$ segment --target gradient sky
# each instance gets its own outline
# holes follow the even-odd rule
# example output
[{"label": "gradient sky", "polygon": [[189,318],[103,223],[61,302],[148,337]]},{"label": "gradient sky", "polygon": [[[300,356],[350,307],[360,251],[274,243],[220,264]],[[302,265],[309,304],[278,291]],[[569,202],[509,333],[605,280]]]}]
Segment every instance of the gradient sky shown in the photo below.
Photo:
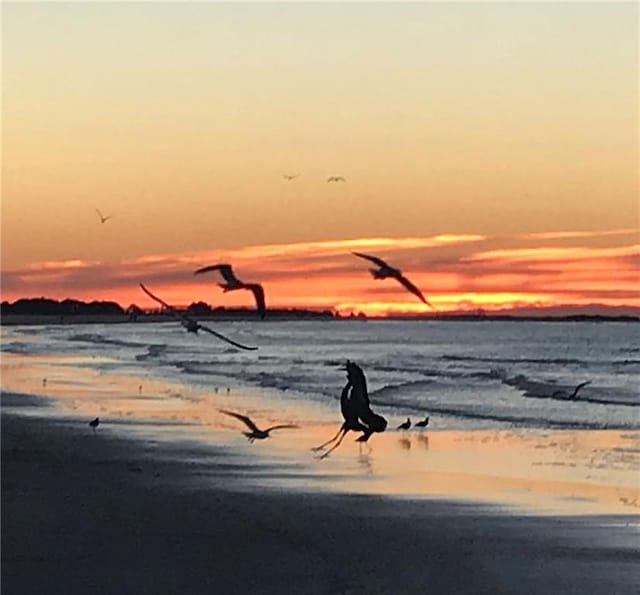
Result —
[{"label": "gradient sky", "polygon": [[[373,281],[364,262],[349,255],[353,249],[378,255],[401,267],[440,309],[518,305],[599,304],[639,306],[638,163],[638,3],[625,3],[49,3],[4,3],[2,7],[2,299],[37,296],[106,299],[150,305],[137,287],[139,280],[176,304],[203,299],[216,305],[246,304],[248,295],[222,294],[209,279],[193,278],[192,269],[223,260],[232,262],[243,280],[264,282],[270,305],[329,307],[370,312],[423,311],[423,306],[392,281]],[[343,175],[348,182],[326,184],[329,175]],[[95,208],[114,217],[100,225]],[[301,175],[289,183],[284,173]]]}]

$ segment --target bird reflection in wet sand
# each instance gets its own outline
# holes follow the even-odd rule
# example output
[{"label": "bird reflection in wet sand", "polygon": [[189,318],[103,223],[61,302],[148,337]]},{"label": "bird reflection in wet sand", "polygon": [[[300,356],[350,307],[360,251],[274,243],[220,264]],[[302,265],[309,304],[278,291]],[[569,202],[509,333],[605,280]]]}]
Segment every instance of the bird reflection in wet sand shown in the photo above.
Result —
[{"label": "bird reflection in wet sand", "polygon": [[367,390],[366,379],[362,370],[357,364],[347,361],[345,368],[347,372],[347,382],[342,391],[340,402],[344,422],[334,437],[312,450],[319,451],[324,449],[334,442],[333,446],[323,453],[320,458],[325,458],[340,445],[346,434],[350,431],[362,432],[362,436],[357,437],[356,442],[364,444],[371,450],[367,443],[372,434],[378,432],[383,432],[387,426],[387,422],[385,418],[374,413],[371,408]]},{"label": "bird reflection in wet sand", "polygon": [[377,280],[391,278],[396,279],[403,287],[416,296],[426,305],[435,310],[437,309],[430,303],[427,300],[418,288],[402,274],[400,270],[391,266],[383,260],[377,257],[357,252],[353,252],[354,255],[367,260],[377,265],[378,269],[370,269],[371,276]]},{"label": "bird reflection in wet sand", "polygon": [[400,446],[403,450],[410,450],[412,445],[410,438],[404,437],[403,437],[398,440],[398,442]]},{"label": "bird reflection in wet sand", "polygon": [[220,409],[219,411],[224,414],[235,418],[243,422],[251,431],[249,432],[242,432],[248,439],[251,444],[257,439],[265,439],[270,436],[270,432],[277,429],[294,428],[298,428],[299,426],[292,424],[280,424],[272,426],[263,430],[259,429],[255,423],[247,416],[226,410]]},{"label": "bird reflection in wet sand", "polygon": [[422,445],[425,450],[429,450],[429,435],[420,433],[421,434],[417,434],[417,438],[418,442]]},{"label": "bird reflection in wet sand", "polygon": [[184,328],[188,331],[196,334],[200,330],[207,332],[228,343],[243,350],[257,350],[258,348],[254,346],[247,346],[232,340],[221,334],[199,323],[195,320],[184,314],[176,310],[171,306],[153,294],[140,282],[140,286],[145,293],[154,300],[162,305],[170,314],[179,319]]},{"label": "bird reflection in wet sand", "polygon": [[255,283],[245,283],[238,279],[234,273],[230,264],[215,264],[198,269],[193,273],[196,275],[214,271],[218,271],[226,283],[219,284],[225,293],[231,291],[246,289],[252,292],[256,303],[257,312],[263,320],[266,312],[265,294],[262,285]]}]

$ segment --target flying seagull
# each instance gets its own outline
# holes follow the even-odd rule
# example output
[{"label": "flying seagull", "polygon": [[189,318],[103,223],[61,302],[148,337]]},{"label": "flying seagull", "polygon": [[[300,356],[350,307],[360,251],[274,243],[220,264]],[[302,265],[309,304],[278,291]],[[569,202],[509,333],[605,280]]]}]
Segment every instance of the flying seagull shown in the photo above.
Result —
[{"label": "flying seagull", "polygon": [[98,417],[96,417],[96,418],[91,421],[90,421],[88,425],[92,428],[94,433],[100,422]]},{"label": "flying seagull", "polygon": [[291,424],[281,424],[272,426],[264,430],[259,429],[253,421],[249,417],[233,412],[227,410],[219,409],[220,412],[235,418],[243,422],[252,432],[242,432],[248,439],[251,444],[257,439],[265,439],[269,437],[271,431],[278,429],[293,428],[298,428],[299,426]]},{"label": "flying seagull", "polygon": [[251,346],[247,346],[236,342],[209,328],[202,325],[195,320],[184,314],[177,311],[171,306],[153,294],[140,282],[140,286],[145,293],[154,300],[163,306],[174,316],[180,319],[183,326],[189,332],[197,333],[200,330],[207,332],[228,343],[244,350],[257,350],[259,347]]},{"label": "flying seagull", "polygon": [[283,177],[285,179],[288,181],[291,181],[299,177],[299,174],[293,175],[284,174]]},{"label": "flying seagull", "polygon": [[327,183],[334,182],[346,182],[346,180],[344,177],[340,176],[331,176],[326,179]]},{"label": "flying seagull", "polygon": [[379,279],[394,278],[408,290],[419,298],[424,303],[436,311],[436,309],[432,304],[428,302],[419,289],[402,274],[400,270],[390,266],[390,265],[378,257],[372,256],[357,252],[353,252],[353,254],[361,258],[371,261],[379,267],[378,269],[369,269],[374,279]]},{"label": "flying seagull", "polygon": [[591,383],[591,381],[585,381],[585,382],[578,384],[570,395],[564,390],[558,390],[553,392],[551,396],[552,398],[561,397],[565,397],[569,399],[575,399],[580,389],[587,385]]},{"label": "flying seagull", "polygon": [[103,224],[107,221],[113,217],[109,215],[108,216],[104,216],[99,209],[96,208],[95,210],[99,216],[101,223]]},{"label": "flying seagull", "polygon": [[253,293],[258,313],[263,320],[265,316],[266,308],[264,290],[260,284],[254,283],[244,283],[237,278],[234,273],[230,264],[215,264],[198,269],[194,273],[196,275],[212,271],[219,271],[225,282],[218,285],[226,292],[244,289],[250,290]]}]

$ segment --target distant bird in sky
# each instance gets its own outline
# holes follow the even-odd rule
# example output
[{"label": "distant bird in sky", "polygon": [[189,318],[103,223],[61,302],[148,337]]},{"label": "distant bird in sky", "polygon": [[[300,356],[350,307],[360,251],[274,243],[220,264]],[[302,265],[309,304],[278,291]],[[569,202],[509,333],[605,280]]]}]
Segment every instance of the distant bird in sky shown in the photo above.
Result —
[{"label": "distant bird in sky", "polygon": [[243,422],[251,431],[243,433],[252,444],[257,439],[265,439],[269,437],[271,431],[278,429],[293,428],[298,428],[299,426],[292,424],[281,424],[272,426],[263,430],[259,429],[253,421],[247,416],[230,411],[221,409],[219,411],[224,414],[235,418]]},{"label": "distant bird in sky", "polygon": [[247,346],[234,341],[219,333],[207,327],[202,325],[195,320],[184,314],[177,311],[171,306],[153,294],[140,282],[140,286],[145,293],[154,300],[163,306],[175,317],[179,318],[184,328],[189,332],[197,333],[200,330],[207,332],[228,343],[244,350],[257,350],[259,347],[251,346]]},{"label": "distant bird in sky", "polygon": [[96,208],[95,210],[99,216],[101,223],[103,224],[107,221],[113,217],[110,215],[104,216],[99,209]]},{"label": "distant bird in sky", "polygon": [[369,269],[374,279],[379,279],[394,278],[409,291],[420,299],[424,303],[435,310],[436,308],[428,302],[420,290],[402,274],[400,270],[390,266],[390,265],[380,258],[357,252],[353,252],[354,255],[372,262],[378,266],[378,269]]},{"label": "distant bird in sky", "polygon": [[292,175],[286,174],[285,173],[282,177],[288,181],[291,181],[299,177],[299,174]]},{"label": "distant bird in sky", "polygon": [[266,311],[265,296],[263,288],[260,284],[254,283],[244,283],[237,278],[234,273],[230,264],[215,264],[198,269],[193,273],[196,275],[213,271],[218,271],[224,279],[225,283],[218,284],[225,292],[245,289],[252,292],[256,303],[257,311],[261,318],[264,319]]},{"label": "distant bird in sky", "polygon": [[564,390],[558,390],[551,394],[552,398],[562,397],[570,399],[575,399],[580,389],[587,385],[591,383],[591,381],[586,381],[581,383],[576,386],[571,394]]},{"label": "distant bird in sky", "polygon": [[344,177],[340,176],[331,176],[326,179],[327,183],[334,182],[346,182],[346,180]]},{"label": "distant bird in sky", "polygon": [[90,421],[88,425],[92,428],[94,433],[100,422],[98,417],[96,417],[96,418],[91,421]]},{"label": "distant bird in sky", "polygon": [[406,418],[408,419],[397,427],[398,430],[408,430],[411,426],[411,422],[410,418]]},{"label": "distant bird in sky", "polygon": [[428,426],[429,422],[429,417],[428,415],[425,419],[414,424],[415,427],[424,428]]}]

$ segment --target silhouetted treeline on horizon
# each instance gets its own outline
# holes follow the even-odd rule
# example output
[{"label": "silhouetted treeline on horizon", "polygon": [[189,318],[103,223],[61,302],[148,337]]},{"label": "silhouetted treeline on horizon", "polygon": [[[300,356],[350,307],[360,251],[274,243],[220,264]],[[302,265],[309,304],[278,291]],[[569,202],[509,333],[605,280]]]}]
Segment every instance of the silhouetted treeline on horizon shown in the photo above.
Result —
[{"label": "silhouetted treeline on horizon", "polygon": [[[40,298],[24,298],[11,303],[4,301],[0,304],[0,323],[5,324],[19,324],[38,323],[44,317],[46,322],[70,323],[75,322],[155,322],[176,319],[172,314],[161,308],[142,308],[133,303],[125,309],[114,301],[97,301],[85,302],[73,299],[57,300],[42,297]],[[465,321],[590,321],[594,322],[605,321],[640,322],[640,313],[636,315],[615,313],[615,308],[608,314],[547,314],[542,307],[538,314],[511,312],[486,312],[479,310],[472,312],[435,313],[368,317],[363,313],[344,315],[326,309],[321,311],[301,308],[277,308],[268,310],[267,319],[275,320],[298,319],[332,319],[337,320],[362,319]],[[189,306],[175,309],[198,319],[237,319],[256,320],[255,309],[242,307],[236,308],[214,307],[204,302],[193,302]]]}]

